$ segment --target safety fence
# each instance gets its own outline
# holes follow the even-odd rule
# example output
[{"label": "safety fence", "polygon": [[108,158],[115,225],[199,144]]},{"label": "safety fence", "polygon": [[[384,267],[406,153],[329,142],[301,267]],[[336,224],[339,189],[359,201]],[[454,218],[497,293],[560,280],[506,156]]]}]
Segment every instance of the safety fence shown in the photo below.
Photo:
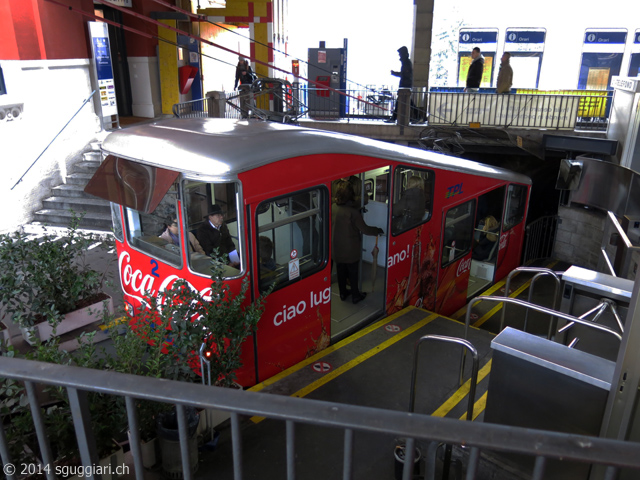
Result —
[{"label": "safety fence", "polygon": [[[406,458],[404,462],[403,479],[412,478],[415,442],[424,441],[431,444],[463,445],[469,453],[465,477],[470,480],[476,478],[481,452],[509,452],[530,457],[535,465],[532,478],[538,480],[545,478],[546,463],[559,459],[603,466],[606,472],[603,478],[614,479],[623,471],[640,469],[640,444],[594,437],[435,417],[427,415],[238,390],[117,373],[0,356],[0,377],[24,382],[37,436],[41,460],[44,465],[52,465],[49,437],[36,391],[41,384],[63,387],[68,395],[81,463],[88,471],[97,464],[95,434],[92,427],[88,392],[125,398],[136,479],[144,478],[135,398],[176,404],[182,472],[184,480],[192,479],[186,406],[204,409],[215,408],[230,412],[233,478],[243,479],[243,467],[256,459],[246,457],[249,451],[242,441],[241,415],[266,417],[285,423],[286,439],[281,458],[286,458],[287,479],[294,480],[296,470],[296,428],[302,424],[310,425],[314,428],[332,427],[343,431],[342,478],[352,479],[356,458],[361,462],[370,461],[366,454],[355,455],[354,432],[367,432],[371,435],[392,436],[406,439]],[[0,434],[0,448],[6,476],[10,480],[18,478],[16,471],[6,466],[15,466],[10,458],[5,431],[8,423],[4,422]],[[43,470],[49,480],[55,478],[55,471]],[[271,469],[271,465],[264,465],[265,471]]]},{"label": "safety fence", "polygon": [[[435,88],[428,92],[423,88],[413,88],[410,97],[410,122],[439,126],[466,126],[512,128],[538,128],[542,129],[606,131],[613,98],[612,92],[579,90],[569,91],[514,90],[512,94],[496,94],[494,89],[482,89],[474,93],[465,93],[461,88]],[[233,92],[222,93],[224,101],[219,108],[212,97],[174,105],[174,115],[179,117],[222,116],[229,118],[241,118],[251,116],[279,122],[294,123],[299,119],[352,121],[357,120],[382,121],[394,118],[398,100],[397,92],[385,89],[333,90],[304,86],[300,87],[277,79],[260,79],[252,86]]]},{"label": "safety fence", "polygon": [[556,215],[540,217],[526,226],[525,243],[523,253],[522,264],[526,265],[528,262],[542,258],[549,258],[553,257],[556,236],[559,217]]}]

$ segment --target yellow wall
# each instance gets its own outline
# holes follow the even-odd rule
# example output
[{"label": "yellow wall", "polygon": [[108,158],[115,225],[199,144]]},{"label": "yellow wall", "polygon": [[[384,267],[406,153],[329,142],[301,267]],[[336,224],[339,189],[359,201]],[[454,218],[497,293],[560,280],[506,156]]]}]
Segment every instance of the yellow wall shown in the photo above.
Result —
[{"label": "yellow wall", "polygon": [[[179,92],[178,67],[177,48],[177,32],[158,26],[158,34],[160,38],[167,41],[159,41],[159,67],[161,90],[161,102],[163,114],[172,114],[172,106],[180,101]],[[176,20],[160,20],[160,22],[169,26],[176,28]]]}]

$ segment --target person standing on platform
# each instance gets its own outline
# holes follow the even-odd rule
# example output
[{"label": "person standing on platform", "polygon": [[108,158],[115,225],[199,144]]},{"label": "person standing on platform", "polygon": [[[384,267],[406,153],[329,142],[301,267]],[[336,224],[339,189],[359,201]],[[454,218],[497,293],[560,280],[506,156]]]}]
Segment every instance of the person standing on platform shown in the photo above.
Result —
[{"label": "person standing on platform", "polygon": [[235,79],[234,90],[238,88],[238,84],[242,85],[245,84],[251,85],[254,79],[254,75],[252,69],[247,60],[240,56],[236,69]]},{"label": "person standing on platform", "polygon": [[[399,84],[399,88],[412,88],[413,72],[412,64],[409,58],[409,53],[406,46],[403,46],[398,49],[401,63],[401,68],[400,72],[391,70],[391,75],[395,76],[400,78]],[[394,111],[391,118],[384,121],[387,123],[395,123],[397,119],[398,104],[396,100]]]},{"label": "person standing on platform", "polygon": [[471,55],[472,61],[468,71],[466,82],[465,92],[477,92],[480,86],[482,79],[484,64],[484,58],[481,52],[479,47],[475,47],[472,51]]},{"label": "person standing on platform", "polygon": [[[354,205],[354,195],[353,186],[348,182],[341,182],[337,189],[336,196],[336,202],[332,207],[332,256],[337,266],[337,274],[340,297],[343,302],[350,294],[354,305],[365,298],[366,293],[359,291],[359,262],[361,258],[361,234],[376,236],[385,233],[381,228],[366,224],[358,207]],[[347,280],[349,280],[351,290],[347,290]]]},{"label": "person standing on platform", "polygon": [[510,93],[512,84],[513,76],[513,72],[512,68],[510,64],[510,53],[504,52],[501,58],[501,64],[500,69],[498,74],[497,83],[496,93],[500,94],[503,93]]}]

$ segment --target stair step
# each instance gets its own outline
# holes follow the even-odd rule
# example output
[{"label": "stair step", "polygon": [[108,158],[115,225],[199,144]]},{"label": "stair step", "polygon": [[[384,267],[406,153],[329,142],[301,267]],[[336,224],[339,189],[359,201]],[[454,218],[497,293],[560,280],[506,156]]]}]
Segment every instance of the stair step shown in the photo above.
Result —
[{"label": "stair step", "polygon": [[99,167],[100,163],[99,161],[91,160],[86,160],[78,162],[73,165],[72,169],[74,173],[87,173],[94,174],[98,167]]},{"label": "stair step", "polygon": [[[34,221],[42,224],[54,226],[68,227],[73,214],[67,210],[61,210],[44,209],[34,213]],[[112,222],[110,214],[92,212],[88,212],[82,219],[79,224],[82,227],[100,231],[110,231],[112,227]]]},{"label": "stair step", "polygon": [[102,160],[102,155],[100,151],[89,151],[84,153],[83,154],[83,159],[86,161],[96,161],[100,163]]},{"label": "stair step", "polygon": [[67,184],[80,185],[86,185],[91,178],[92,178],[93,174],[87,173],[71,173],[66,178]]},{"label": "stair step", "polygon": [[97,198],[63,197],[58,197],[54,196],[43,200],[43,208],[49,210],[55,210],[59,209],[64,210],[72,210],[78,214],[84,212],[93,212],[110,214],[110,203],[105,200]]},{"label": "stair step", "polygon": [[84,185],[68,184],[62,184],[52,188],[52,192],[53,196],[60,197],[65,197],[86,198],[95,199],[96,197],[92,195],[88,194],[84,192]]}]

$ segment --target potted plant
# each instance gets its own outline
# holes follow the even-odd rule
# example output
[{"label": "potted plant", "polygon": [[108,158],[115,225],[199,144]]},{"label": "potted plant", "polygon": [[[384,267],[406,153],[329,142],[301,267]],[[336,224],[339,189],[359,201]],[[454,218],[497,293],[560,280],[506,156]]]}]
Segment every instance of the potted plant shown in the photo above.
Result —
[{"label": "potted plant", "polygon": [[[109,331],[113,346],[113,354],[109,357],[106,368],[123,373],[160,378],[165,378],[173,360],[166,352],[166,337],[171,316],[166,315],[162,317],[158,307],[161,301],[156,297],[149,296],[146,300],[150,308],[136,318],[134,326],[127,324],[119,328],[110,328]],[[136,404],[143,465],[147,468],[151,468],[156,464],[157,436],[157,420],[160,415],[170,410],[172,405],[145,400],[136,400]],[[128,437],[130,444],[133,438],[128,430]]]},{"label": "potted plant", "polygon": [[55,334],[60,335],[97,321],[100,317],[95,314],[100,310],[113,310],[111,298],[101,291],[107,273],[91,269],[85,262],[86,253],[91,244],[99,243],[104,248],[109,248],[94,235],[84,233],[78,230],[79,217],[74,216],[65,234],[60,237],[47,233],[39,238],[31,237],[22,232],[0,235],[0,302],[11,319],[20,325],[24,337],[32,345],[39,339],[45,341]]},{"label": "potted plant", "polygon": [[[243,344],[248,337],[254,333],[264,309],[265,300],[270,289],[253,302],[246,301],[249,284],[248,280],[243,281],[240,292],[235,296],[229,286],[223,280],[223,273],[227,260],[216,251],[211,256],[211,286],[208,294],[204,295],[183,282],[178,281],[173,285],[171,308],[176,319],[191,319],[191,321],[179,321],[171,323],[174,356],[177,360],[174,364],[184,369],[189,368],[203,378],[203,383],[230,388],[242,388],[236,381],[236,370],[242,366],[241,351]],[[207,424],[201,429],[202,433],[212,429],[230,417],[227,412],[211,409],[201,418]],[[206,359],[200,362],[201,351]],[[201,372],[201,362],[205,367],[205,371]]]}]

